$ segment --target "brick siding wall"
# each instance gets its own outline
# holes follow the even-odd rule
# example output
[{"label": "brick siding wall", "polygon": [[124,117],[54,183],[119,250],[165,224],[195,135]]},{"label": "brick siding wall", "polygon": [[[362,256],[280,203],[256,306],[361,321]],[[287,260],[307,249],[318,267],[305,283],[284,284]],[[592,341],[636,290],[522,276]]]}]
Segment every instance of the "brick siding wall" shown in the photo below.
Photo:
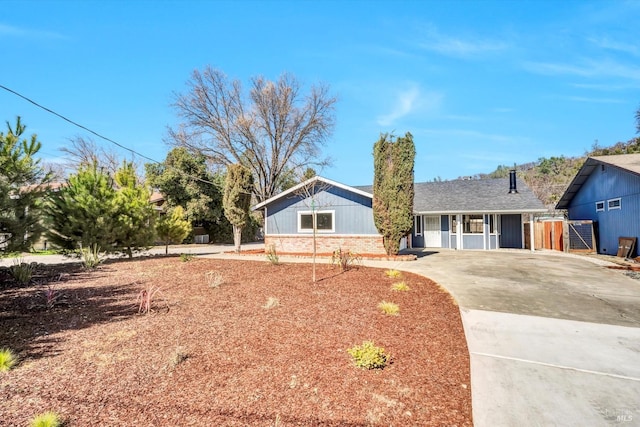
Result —
[{"label": "brick siding wall", "polygon": [[[339,248],[357,253],[361,255],[372,254],[385,254],[382,236],[352,236],[344,235],[340,236],[316,235],[316,249],[317,253],[331,253]],[[313,253],[313,238],[310,236],[281,236],[267,235],[265,238],[265,250],[269,250],[272,245],[275,247],[276,252],[285,253]]]}]

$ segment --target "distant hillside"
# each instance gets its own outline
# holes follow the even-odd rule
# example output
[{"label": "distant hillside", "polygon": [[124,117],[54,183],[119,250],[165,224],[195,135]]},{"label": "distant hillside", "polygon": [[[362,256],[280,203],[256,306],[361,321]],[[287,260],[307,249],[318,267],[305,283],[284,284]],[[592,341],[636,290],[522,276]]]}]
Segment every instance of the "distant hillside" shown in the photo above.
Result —
[{"label": "distant hillside", "polygon": [[[517,173],[550,210],[555,210],[555,205],[563,194],[573,178],[588,157],[622,154],[640,153],[640,138],[634,138],[626,142],[620,142],[608,147],[601,147],[596,144],[582,157],[559,157],[541,158],[537,161],[515,166]],[[479,179],[506,177],[514,166],[500,165],[493,172],[486,174],[478,174],[470,178]]]}]

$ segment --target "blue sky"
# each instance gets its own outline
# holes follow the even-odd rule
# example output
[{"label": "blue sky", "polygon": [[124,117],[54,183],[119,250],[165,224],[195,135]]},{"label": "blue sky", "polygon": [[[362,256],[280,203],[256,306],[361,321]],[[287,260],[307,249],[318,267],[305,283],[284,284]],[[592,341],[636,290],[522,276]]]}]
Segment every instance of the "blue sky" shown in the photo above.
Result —
[{"label": "blue sky", "polygon": [[[163,160],[170,147],[165,144],[167,126],[175,126],[179,119],[170,105],[175,92],[183,92],[192,71],[210,65],[245,83],[258,74],[274,80],[283,72],[291,72],[306,85],[324,82],[338,98],[335,131],[325,150],[335,162],[320,173],[328,178],[351,185],[371,184],[373,177],[372,146],[382,132],[413,133],[416,146],[416,182],[492,171],[497,165],[533,161],[541,157],[582,155],[596,141],[605,146],[637,136],[634,116],[640,105],[640,1],[236,1],[3,1],[0,28],[3,64],[0,73],[0,83],[118,142],[155,159]],[[7,92],[0,89],[0,120],[13,122],[18,114],[43,144],[42,158],[55,159],[69,138],[89,134]],[[98,144],[110,147],[110,143],[95,139]]]}]

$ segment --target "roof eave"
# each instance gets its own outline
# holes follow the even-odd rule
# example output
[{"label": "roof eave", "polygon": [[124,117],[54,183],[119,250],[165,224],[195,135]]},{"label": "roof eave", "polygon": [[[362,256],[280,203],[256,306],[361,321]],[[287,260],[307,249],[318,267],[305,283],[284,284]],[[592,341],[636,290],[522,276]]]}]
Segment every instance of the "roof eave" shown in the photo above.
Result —
[{"label": "roof eave", "polygon": [[262,202],[255,205],[251,210],[258,210],[263,208],[274,201],[291,194],[294,194],[301,189],[317,181],[319,181],[331,186],[343,189],[368,198],[373,198],[373,195],[367,192],[358,189],[332,180],[320,176],[316,176],[309,179]]}]

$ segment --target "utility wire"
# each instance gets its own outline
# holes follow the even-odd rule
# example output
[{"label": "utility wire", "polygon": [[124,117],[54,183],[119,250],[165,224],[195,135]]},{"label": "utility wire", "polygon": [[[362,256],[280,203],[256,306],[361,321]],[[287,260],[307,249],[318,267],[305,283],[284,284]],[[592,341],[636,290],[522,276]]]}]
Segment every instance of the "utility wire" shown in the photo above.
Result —
[{"label": "utility wire", "polygon": [[[162,164],[162,162],[155,160],[121,144],[107,137],[102,135],[97,132],[78,123],[51,109],[46,107],[27,97],[1,84],[0,83],[0,88],[15,95],[40,108],[62,119],[63,120],[92,134],[99,138],[109,142],[144,159],[148,160],[156,164]],[[183,171],[176,168],[172,168],[188,177],[208,184],[215,185],[213,182],[188,174]]]}]

